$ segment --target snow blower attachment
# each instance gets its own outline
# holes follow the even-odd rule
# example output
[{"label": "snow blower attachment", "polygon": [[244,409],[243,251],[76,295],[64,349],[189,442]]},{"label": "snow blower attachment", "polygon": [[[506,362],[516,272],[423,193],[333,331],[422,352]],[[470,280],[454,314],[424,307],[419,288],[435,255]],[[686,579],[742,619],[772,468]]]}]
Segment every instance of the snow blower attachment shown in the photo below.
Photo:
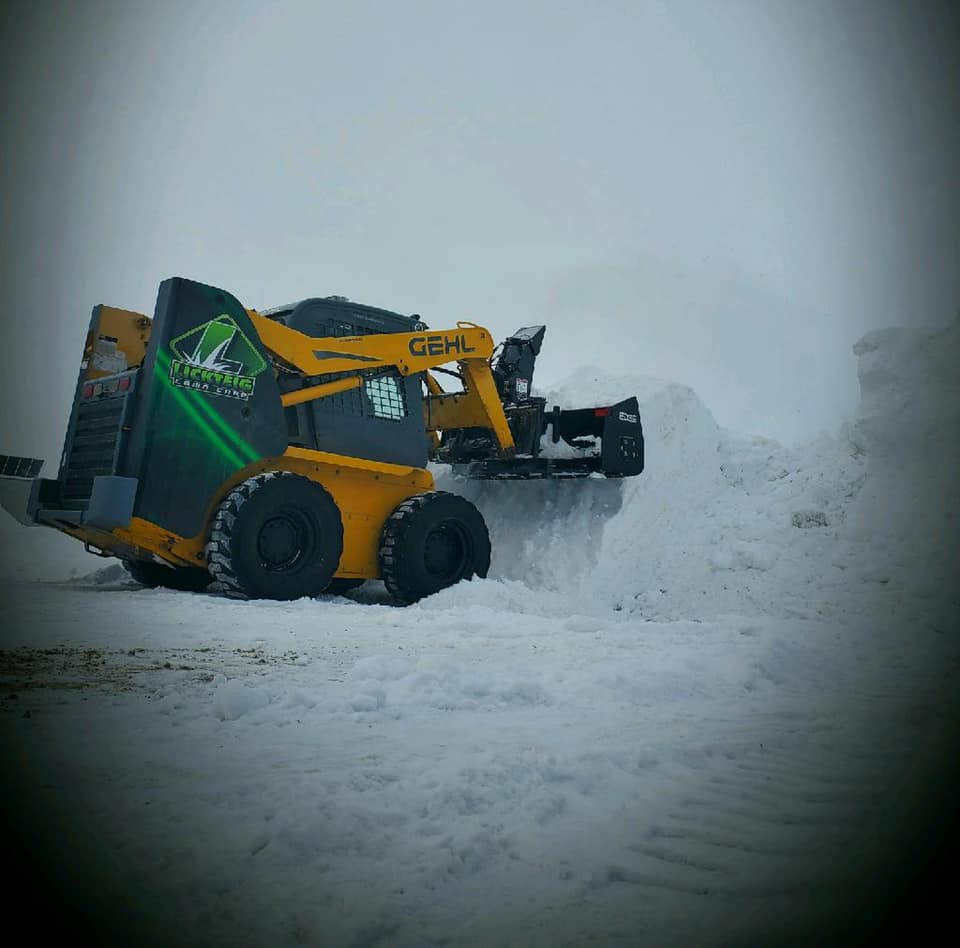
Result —
[{"label": "snow blower attachment", "polygon": [[452,464],[457,472],[476,479],[528,479],[584,477],[593,474],[617,477],[639,474],[643,469],[643,441],[637,401],[634,396],[612,406],[567,410],[554,406],[547,412],[545,398],[531,396],[534,367],[545,335],[545,326],[521,328],[503,343],[492,370],[504,412],[514,442],[515,454],[509,457],[500,457],[494,431],[481,428],[463,428],[445,432],[436,459]]},{"label": "snow blower attachment", "polygon": [[[0,503],[21,522],[50,526],[82,541],[91,552],[121,558],[134,579],[144,585],[199,590],[211,585],[233,598],[289,599],[350,590],[368,579],[382,579],[395,600],[407,604],[471,576],[487,575],[491,543],[481,514],[467,499],[436,490],[427,462],[437,460],[475,478],[622,477],[643,471],[643,439],[636,397],[598,408],[563,410],[530,393],[534,366],[546,330],[541,326],[522,328],[495,350],[489,331],[470,322],[431,332],[421,320],[336,297],[315,298],[261,312],[246,309],[227,292],[180,277],[162,282],[153,319],[131,311],[97,305],[91,317],[58,476],[42,478],[38,459],[0,456]],[[459,379],[457,391],[444,391],[436,375],[446,373]]]}]

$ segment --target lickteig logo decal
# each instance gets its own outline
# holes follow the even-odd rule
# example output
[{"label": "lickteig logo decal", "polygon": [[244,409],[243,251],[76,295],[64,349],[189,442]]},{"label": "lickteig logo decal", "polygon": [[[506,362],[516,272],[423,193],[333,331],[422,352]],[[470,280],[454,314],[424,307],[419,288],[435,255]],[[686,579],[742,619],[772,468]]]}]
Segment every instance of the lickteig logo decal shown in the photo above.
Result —
[{"label": "lickteig logo decal", "polygon": [[267,368],[267,362],[232,318],[226,314],[222,314],[172,340],[170,346],[173,357],[170,364],[169,377],[173,386],[201,391],[207,394],[246,400],[254,393],[257,376]]}]

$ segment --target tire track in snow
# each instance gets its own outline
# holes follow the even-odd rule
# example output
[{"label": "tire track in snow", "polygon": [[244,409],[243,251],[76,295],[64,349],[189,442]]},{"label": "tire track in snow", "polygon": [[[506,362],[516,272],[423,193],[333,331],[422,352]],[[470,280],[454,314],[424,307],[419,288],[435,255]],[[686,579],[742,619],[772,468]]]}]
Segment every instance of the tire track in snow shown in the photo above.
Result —
[{"label": "tire track in snow", "polygon": [[627,843],[598,885],[628,884],[637,897],[664,898],[668,894],[723,897],[712,909],[759,897],[814,898],[836,886],[858,886],[864,869],[856,870],[859,854],[875,852],[877,830],[889,808],[897,770],[891,760],[908,761],[910,750],[909,734],[892,734],[883,746],[866,747],[852,734],[827,742],[815,731],[797,746],[775,750],[748,749],[697,782],[687,781],[691,791],[645,831],[644,838]]}]

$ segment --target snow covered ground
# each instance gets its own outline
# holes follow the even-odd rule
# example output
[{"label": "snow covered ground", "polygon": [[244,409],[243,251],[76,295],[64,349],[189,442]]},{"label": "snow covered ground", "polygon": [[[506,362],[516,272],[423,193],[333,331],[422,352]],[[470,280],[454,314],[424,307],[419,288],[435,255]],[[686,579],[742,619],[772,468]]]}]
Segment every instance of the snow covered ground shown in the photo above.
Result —
[{"label": "snow covered ground", "polygon": [[919,822],[920,776],[935,775],[956,714],[960,423],[960,323],[936,331],[894,329],[871,333],[858,343],[861,407],[836,433],[795,449],[720,429],[691,388],[654,379],[612,378],[586,367],[548,398],[563,405],[602,403],[636,392],[641,401],[648,470],[632,480],[512,484],[438,477],[438,486],[471,496],[488,519],[495,550],[490,579],[460,585],[408,609],[390,606],[379,583],[341,597],[277,604],[139,589],[111,565],[90,576],[90,556],[53,532],[3,524],[6,623],[0,636],[0,723],[8,765],[7,799],[28,849],[56,883],[59,902],[87,915],[92,931],[126,945],[616,945],[821,943],[880,918],[911,849],[900,836]]}]

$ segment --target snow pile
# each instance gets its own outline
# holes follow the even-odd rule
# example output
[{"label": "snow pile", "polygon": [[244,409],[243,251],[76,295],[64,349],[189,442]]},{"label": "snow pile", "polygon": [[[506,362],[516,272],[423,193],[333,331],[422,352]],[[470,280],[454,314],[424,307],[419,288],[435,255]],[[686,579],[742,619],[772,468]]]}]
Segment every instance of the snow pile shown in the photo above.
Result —
[{"label": "snow pile", "polygon": [[885,582],[909,583],[927,598],[939,598],[946,592],[955,603],[960,538],[960,319],[951,326],[937,331],[891,329],[869,333],[856,344],[862,399],[855,425],[855,436],[867,457],[867,475],[864,486],[849,510],[847,536],[862,548],[862,569],[882,575]]},{"label": "snow pile", "polygon": [[933,595],[956,566],[956,539],[959,535],[957,466],[960,437],[960,324],[940,330],[894,329],[868,334],[857,345],[862,402],[854,421],[844,423],[836,433],[794,448],[721,429],[694,392],[683,385],[649,378],[605,377],[599,369],[584,369],[547,396],[548,403],[573,407],[608,404],[635,392],[640,402],[646,445],[646,471],[626,481],[534,482],[523,484],[439,478],[439,485],[468,495],[486,515],[494,546],[491,575],[521,580],[532,588],[587,598],[597,609],[627,610],[653,619],[714,618],[727,614],[765,614],[797,617],[854,614],[904,606],[903,597],[878,595],[878,586]]},{"label": "snow pile", "polygon": [[250,685],[241,679],[229,679],[219,674],[214,680],[213,713],[215,717],[222,721],[236,720],[243,715],[266,707],[270,700],[262,690]]}]

